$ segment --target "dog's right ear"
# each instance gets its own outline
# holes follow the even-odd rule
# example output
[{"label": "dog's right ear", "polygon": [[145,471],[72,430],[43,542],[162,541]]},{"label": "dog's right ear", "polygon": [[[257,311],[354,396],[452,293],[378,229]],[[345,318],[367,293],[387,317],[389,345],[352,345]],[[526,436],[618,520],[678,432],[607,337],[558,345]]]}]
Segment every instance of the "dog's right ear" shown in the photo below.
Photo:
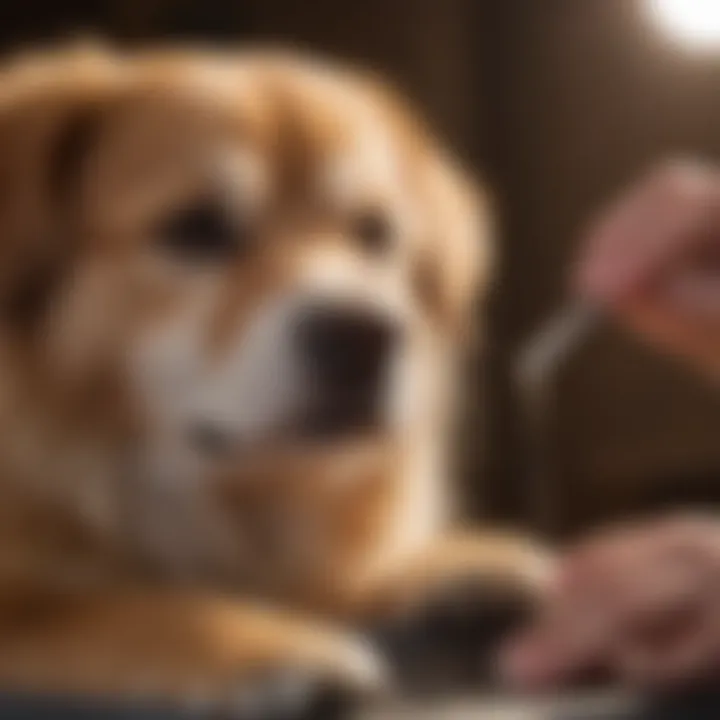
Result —
[{"label": "dog's right ear", "polygon": [[[58,286],[67,275],[74,255],[75,229],[81,215],[81,192],[101,127],[103,113],[97,88],[83,77],[73,78],[73,72],[58,59],[59,64],[47,63],[43,66],[15,68],[0,76],[0,321],[7,329],[27,331],[37,326]],[[96,84],[100,77],[93,73],[93,79]]]}]

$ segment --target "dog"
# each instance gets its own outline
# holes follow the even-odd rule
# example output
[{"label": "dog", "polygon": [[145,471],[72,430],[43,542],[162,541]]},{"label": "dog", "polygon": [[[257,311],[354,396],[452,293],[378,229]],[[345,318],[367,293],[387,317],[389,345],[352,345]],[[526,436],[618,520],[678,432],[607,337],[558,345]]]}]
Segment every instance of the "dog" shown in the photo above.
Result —
[{"label": "dog", "polygon": [[[492,278],[492,217],[486,193],[391,87],[368,72],[290,51],[172,48],[127,52],[103,46],[31,52],[7,63],[0,76],[0,566],[0,685],[24,691],[110,697],[139,693],[174,701],[196,695],[226,699],[264,679],[296,673],[318,685],[372,689],[405,672],[419,656],[438,666],[462,652],[475,660],[487,597],[501,603],[537,598],[547,575],[548,555],[532,540],[509,533],[465,529],[452,534],[447,441],[456,399],[459,362]],[[407,639],[436,633],[438,641],[403,654],[394,639],[401,625]],[[447,618],[458,632],[448,647]]]}]

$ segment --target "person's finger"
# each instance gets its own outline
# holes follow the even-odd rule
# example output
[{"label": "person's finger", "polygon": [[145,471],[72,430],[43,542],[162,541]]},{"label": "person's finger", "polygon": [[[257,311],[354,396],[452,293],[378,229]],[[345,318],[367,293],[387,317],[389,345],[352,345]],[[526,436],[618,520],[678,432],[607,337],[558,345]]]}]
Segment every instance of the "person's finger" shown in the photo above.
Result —
[{"label": "person's finger", "polygon": [[591,536],[568,552],[557,568],[555,583],[559,592],[566,594],[572,592],[576,589],[584,592],[593,588],[603,589],[612,583],[613,577],[631,570],[641,561],[651,541],[649,534],[648,527],[632,523],[625,523],[606,528]]},{"label": "person's finger", "polygon": [[547,640],[533,634],[526,633],[508,642],[501,648],[499,662],[501,678],[512,687],[530,690],[549,688],[561,680],[564,674],[563,668],[556,665],[555,656]]},{"label": "person's finger", "polygon": [[566,592],[574,586],[594,582],[599,585],[605,585],[612,575],[633,574],[655,561],[657,557],[669,553],[674,555],[687,553],[691,558],[696,556],[699,550],[712,555],[720,563],[720,522],[715,518],[695,513],[691,514],[678,514],[671,517],[661,517],[651,521],[617,524],[599,531],[568,552],[558,565],[555,581],[561,592]]},{"label": "person's finger", "polygon": [[564,684],[584,675],[589,671],[603,666],[603,660],[609,656],[609,649],[605,644],[608,635],[594,630],[589,622],[585,627],[585,631],[568,633],[548,632],[549,628],[536,629],[531,632],[527,632],[507,643],[501,651],[500,660],[501,676],[512,686],[527,690],[549,689]]},{"label": "person's finger", "polygon": [[626,628],[641,627],[644,622],[649,622],[706,595],[710,592],[708,583],[716,583],[716,579],[720,574],[720,532],[717,522],[679,518],[668,522],[661,522],[650,526],[636,543],[639,549],[631,556],[633,561],[616,570],[612,585],[612,593],[607,599],[607,613],[613,615],[617,625],[624,632]]},{"label": "person's finger", "polygon": [[606,303],[613,303],[635,291],[693,245],[704,243],[708,228],[720,221],[720,175],[714,170],[698,164],[681,163],[671,165],[624,195],[618,203],[607,211],[591,230],[576,270],[575,285],[577,290],[583,294]]},{"label": "person's finger", "polygon": [[634,683],[659,686],[674,685],[687,681],[702,679],[708,672],[720,670],[720,618],[717,613],[718,595],[718,582],[714,581],[714,588],[689,599],[687,603],[676,608],[674,613],[666,615],[659,623],[647,627],[642,635],[628,635],[624,646],[619,647],[616,663],[622,677]]},{"label": "person's finger", "polygon": [[625,612],[616,634],[615,659],[611,661],[625,678],[636,683],[673,683],[694,677],[717,662],[720,648],[720,614],[716,611],[720,604],[720,552],[716,521],[686,521],[682,519],[657,526],[657,548],[660,556],[650,562],[656,572],[637,584],[635,597],[626,601]]}]

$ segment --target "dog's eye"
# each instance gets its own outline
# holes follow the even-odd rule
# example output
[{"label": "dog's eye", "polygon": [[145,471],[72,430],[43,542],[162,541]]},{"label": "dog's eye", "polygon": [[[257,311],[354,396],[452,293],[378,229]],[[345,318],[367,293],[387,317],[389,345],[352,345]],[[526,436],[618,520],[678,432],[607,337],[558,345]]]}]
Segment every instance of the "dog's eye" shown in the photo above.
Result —
[{"label": "dog's eye", "polygon": [[163,247],[188,260],[203,261],[218,261],[233,257],[243,250],[246,243],[245,231],[232,221],[227,211],[217,204],[208,202],[192,205],[178,212],[163,223],[159,232],[159,239]]},{"label": "dog's eye", "polygon": [[390,217],[380,210],[374,209],[361,212],[352,221],[352,234],[365,250],[373,254],[379,254],[387,252],[391,247],[395,238],[395,230],[394,225]]}]

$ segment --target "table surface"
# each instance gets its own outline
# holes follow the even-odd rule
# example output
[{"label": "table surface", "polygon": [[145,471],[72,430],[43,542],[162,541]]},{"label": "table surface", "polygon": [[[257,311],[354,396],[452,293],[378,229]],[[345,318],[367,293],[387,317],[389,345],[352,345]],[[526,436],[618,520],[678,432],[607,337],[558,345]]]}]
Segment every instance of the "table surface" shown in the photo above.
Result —
[{"label": "table surface", "polygon": [[446,701],[390,704],[375,708],[368,708],[357,714],[354,720],[706,720],[720,720],[720,682],[717,687],[709,686],[702,689],[663,697],[645,698],[620,694],[616,692],[540,699],[497,698],[457,698]]},{"label": "table surface", "polygon": [[523,699],[517,698],[489,697],[480,698],[476,697],[416,702],[391,702],[359,711],[352,720],[584,720],[627,720],[642,716],[642,703],[636,699],[609,693],[568,698]]},{"label": "table surface", "polygon": [[[448,700],[392,701],[363,708],[349,714],[349,720],[720,720],[720,684],[719,687],[680,696],[650,699],[633,698],[612,693],[538,699],[490,697],[453,698]],[[92,707],[84,703],[72,704],[4,697],[0,699],[0,720],[191,720],[205,720],[204,713],[153,709]]]}]

